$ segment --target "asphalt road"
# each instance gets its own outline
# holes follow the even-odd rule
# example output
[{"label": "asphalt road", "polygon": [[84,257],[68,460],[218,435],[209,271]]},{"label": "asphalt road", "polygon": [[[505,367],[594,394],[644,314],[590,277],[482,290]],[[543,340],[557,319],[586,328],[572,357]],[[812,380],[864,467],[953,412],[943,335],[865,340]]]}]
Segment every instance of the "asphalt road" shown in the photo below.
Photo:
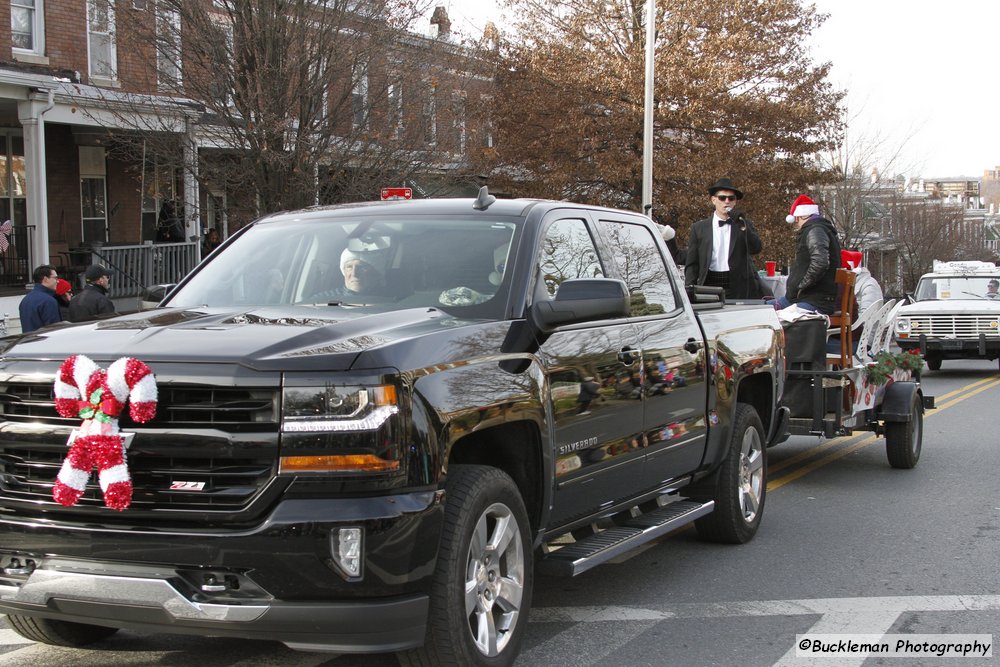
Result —
[{"label": "asphalt road", "polygon": [[[996,362],[945,362],[943,370],[924,375],[924,392],[937,396],[938,408],[927,413],[921,461],[913,471],[889,468],[883,441],[865,433],[842,439],[795,438],[769,451],[770,481],[763,524],[754,542],[739,547],[702,544],[692,530],[683,530],[626,557],[572,579],[538,577],[527,640],[518,665],[940,665],[941,658],[796,659],[797,633],[990,634],[1000,627],[1000,535],[1000,378]],[[393,664],[389,656],[337,656],[297,653],[275,643],[121,632],[88,650],[68,650],[29,644],[0,622],[0,662],[7,667],[57,665],[196,665],[200,667],[266,665],[354,667]],[[994,650],[995,658],[950,660],[957,665],[1000,664],[1000,651]]]}]

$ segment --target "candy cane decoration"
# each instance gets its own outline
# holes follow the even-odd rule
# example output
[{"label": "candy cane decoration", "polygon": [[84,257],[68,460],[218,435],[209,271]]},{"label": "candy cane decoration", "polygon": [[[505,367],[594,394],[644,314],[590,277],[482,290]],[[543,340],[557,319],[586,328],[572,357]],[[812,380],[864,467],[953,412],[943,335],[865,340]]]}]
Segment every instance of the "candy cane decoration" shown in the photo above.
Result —
[{"label": "candy cane decoration", "polygon": [[58,372],[55,383],[55,406],[58,413],[66,418],[78,416],[84,420],[67,443],[70,448],[53,489],[53,499],[67,507],[76,504],[85,490],[92,469],[96,465],[106,507],[121,511],[130,506],[133,488],[125,456],[125,440],[120,434],[118,418],[128,402],[132,420],[142,423],[154,418],[157,406],[157,392],[154,375],[147,365],[133,358],[121,358],[112,363],[106,372],[84,355],[74,355],[65,360]]}]

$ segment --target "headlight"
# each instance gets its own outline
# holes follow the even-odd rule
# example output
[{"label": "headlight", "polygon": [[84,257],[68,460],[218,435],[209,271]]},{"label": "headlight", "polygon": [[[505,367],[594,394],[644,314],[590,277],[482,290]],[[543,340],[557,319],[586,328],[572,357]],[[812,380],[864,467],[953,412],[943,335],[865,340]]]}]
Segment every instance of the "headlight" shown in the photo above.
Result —
[{"label": "headlight", "polygon": [[323,472],[390,472],[399,470],[401,455],[398,394],[394,385],[352,386],[327,384],[307,387],[286,387],[283,392],[282,411],[282,451],[279,473],[292,474]]},{"label": "headlight", "polygon": [[896,333],[909,333],[911,329],[910,323],[910,319],[905,317],[900,317],[896,319],[895,325],[895,329]]}]

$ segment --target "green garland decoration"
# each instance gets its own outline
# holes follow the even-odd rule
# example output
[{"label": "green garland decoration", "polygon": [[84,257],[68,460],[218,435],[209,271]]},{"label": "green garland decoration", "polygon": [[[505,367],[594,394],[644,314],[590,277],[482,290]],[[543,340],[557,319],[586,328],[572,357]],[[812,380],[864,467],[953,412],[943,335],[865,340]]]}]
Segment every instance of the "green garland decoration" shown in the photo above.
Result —
[{"label": "green garland decoration", "polygon": [[875,358],[874,362],[865,367],[865,376],[869,383],[876,385],[885,385],[896,370],[908,371],[912,374],[918,374],[924,368],[924,361],[917,350],[907,351],[896,354],[888,351],[880,352]]}]

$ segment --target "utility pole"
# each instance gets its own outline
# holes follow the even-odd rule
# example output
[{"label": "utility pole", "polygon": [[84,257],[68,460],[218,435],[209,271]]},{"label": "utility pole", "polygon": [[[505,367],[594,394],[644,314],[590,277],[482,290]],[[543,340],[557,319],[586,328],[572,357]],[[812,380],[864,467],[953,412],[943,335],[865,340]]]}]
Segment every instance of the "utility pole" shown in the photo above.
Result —
[{"label": "utility pole", "polygon": [[643,213],[652,218],[653,207],[652,198],[653,131],[654,112],[653,103],[654,58],[655,44],[655,0],[646,0],[646,31],[644,129],[643,152],[643,174],[642,197]]}]

